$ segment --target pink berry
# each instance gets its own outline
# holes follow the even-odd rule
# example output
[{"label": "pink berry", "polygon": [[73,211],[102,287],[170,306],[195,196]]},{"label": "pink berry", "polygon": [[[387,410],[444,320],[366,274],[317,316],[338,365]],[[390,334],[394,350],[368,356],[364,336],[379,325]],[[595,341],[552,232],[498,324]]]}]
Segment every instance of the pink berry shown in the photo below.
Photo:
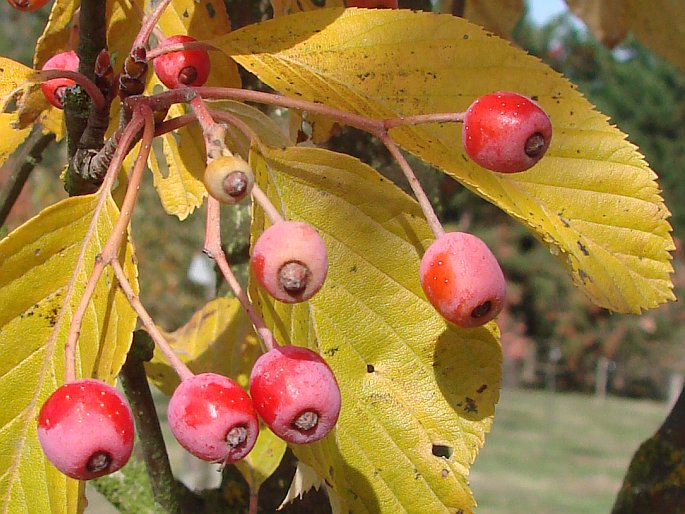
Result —
[{"label": "pink berry", "polygon": [[61,385],[46,401],[41,408],[38,419],[38,435],[40,443],[47,458],[63,473],[75,479],[88,480],[114,472],[124,466],[130,458],[133,449],[134,435],[134,426],[131,410],[123,395],[113,387],[95,379],[83,379]]},{"label": "pink berry", "polygon": [[[48,101],[54,106],[59,109],[63,109],[63,102],[64,92],[66,88],[74,85],[74,80],[63,78],[58,78],[49,80],[41,84],[41,90]],[[78,71],[79,63],[78,55],[73,51],[68,51],[54,55],[46,61],[42,68],[44,70],[59,70]]]},{"label": "pink berry", "polygon": [[250,378],[250,392],[257,410],[263,420],[276,435],[288,442],[299,444],[311,443],[322,438],[333,428],[337,421],[341,403],[340,391],[333,372],[324,360],[316,353],[306,348],[294,346],[282,346],[274,348],[261,356],[254,364]]},{"label": "pink berry", "polygon": [[[181,50],[161,55],[154,59],[153,65],[156,74],[162,83],[171,89],[186,86],[196,87],[201,86],[207,81],[211,66],[208,52],[203,50]],[[159,43],[158,48],[162,48],[173,44],[189,42],[196,42],[194,38],[184,35],[176,35],[168,38]]]},{"label": "pink berry", "polygon": [[511,92],[497,92],[479,97],[466,111],[462,131],[463,145],[470,158],[480,166],[493,171],[505,173],[519,172],[529,169],[540,160],[548,148],[552,135],[552,127],[549,117],[537,104],[527,97]]},{"label": "pink berry", "polygon": [[22,11],[34,11],[39,9],[45,5],[50,0],[7,0],[10,6],[11,6],[15,9]]},{"label": "pink berry", "polygon": [[446,234],[432,243],[423,256],[420,266],[420,281],[427,298],[436,310],[447,320],[459,326],[467,328],[480,326],[495,318],[503,308],[505,296],[505,280],[497,260],[485,243],[476,236],[461,232],[451,232]]},{"label": "pink berry", "polygon": [[258,282],[275,299],[288,303],[295,303],[308,300],[318,292],[325,280],[328,268],[327,250],[323,241],[315,229],[307,223],[295,221],[283,221],[274,224],[262,233],[254,245],[251,258],[251,264]]},{"label": "pink berry", "polygon": [[213,373],[203,373],[184,380],[176,389],[169,403],[167,413],[169,424],[172,432],[181,445],[192,454],[201,459],[212,462],[232,463],[245,457],[255,444],[260,429],[256,411],[247,393],[235,382],[227,377]]}]

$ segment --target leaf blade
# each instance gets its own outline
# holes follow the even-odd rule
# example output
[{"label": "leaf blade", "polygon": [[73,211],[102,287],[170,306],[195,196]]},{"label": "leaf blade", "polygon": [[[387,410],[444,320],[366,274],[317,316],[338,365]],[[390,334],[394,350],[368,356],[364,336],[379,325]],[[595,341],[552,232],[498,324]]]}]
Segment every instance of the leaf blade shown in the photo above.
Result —
[{"label": "leaf blade", "polygon": [[[82,485],[58,472],[44,457],[38,442],[35,422],[40,404],[63,382],[64,356],[58,349],[63,347],[68,329],[68,322],[61,323],[60,319],[74,309],[86,280],[86,274],[118,216],[118,209],[110,198],[96,225],[99,233],[87,245],[85,264],[81,266],[74,294],[65,313],[60,312],[73,268],[79,263],[80,249],[98,198],[91,195],[67,199],[47,209],[0,241],[0,262],[3,272],[0,282],[0,301],[7,307],[0,316],[0,353],[6,360],[0,364],[0,393],[15,400],[4,409],[0,422],[4,450],[0,462],[5,472],[0,479],[0,512],[76,512],[81,510]],[[111,273],[105,273],[98,285],[83,322],[77,353],[76,371],[79,376],[94,376],[111,383],[122,365],[129,347],[136,317],[122,293],[118,291]],[[137,277],[130,244],[125,244],[121,253],[127,275],[137,290]],[[60,327],[55,339],[49,339],[58,322]],[[25,495],[30,490],[30,501]]]},{"label": "leaf blade", "polygon": [[[634,146],[581,96],[568,81],[543,64],[464,20],[449,16],[401,11],[328,10],[299,14],[236,31],[213,42],[272,87],[284,93],[379,119],[433,112],[461,112],[480,95],[495,90],[514,90],[536,98],[551,117],[555,132],[547,156],[532,169],[520,174],[501,175],[488,172],[469,161],[462,149],[459,126],[437,123],[391,129],[391,135],[402,147],[439,168],[528,227],[557,254],[578,287],[597,305],[619,312],[637,312],[673,300],[670,254],[674,247],[667,218],[670,214],[659,194],[655,176]],[[630,208],[617,201],[605,218],[604,229],[596,222],[586,235],[575,227],[589,228],[595,213],[574,198],[585,190],[593,192],[592,202],[601,207],[609,206],[614,198],[629,198]],[[646,247],[639,242],[648,234],[639,228],[646,213],[653,224],[656,237]],[[570,203],[578,206],[570,225],[562,207]],[[637,240],[622,238],[622,225],[635,228]],[[603,267],[598,255],[611,255],[614,270]],[[595,240],[594,252],[587,255],[580,246],[587,248],[585,236]],[[634,266],[636,259],[652,262],[653,266]],[[578,184],[574,190],[567,187],[567,181]],[[252,37],[260,41],[259,47],[252,43]]]},{"label": "leaf blade", "polygon": [[[495,326],[468,331],[449,328],[424,299],[418,280],[418,256],[433,238],[416,203],[367,166],[350,157],[319,149],[291,147],[281,150],[271,149],[252,154],[251,162],[260,182],[275,204],[283,207],[286,218],[308,221],[320,231],[329,252],[329,274],[323,289],[309,302],[293,306],[275,303],[252,283],[251,296],[281,343],[305,345],[319,352],[333,369],[341,389],[343,403],[336,431],[318,443],[292,447],[298,458],[317,472],[335,492],[344,512],[451,512],[459,508],[469,513],[474,503],[465,477],[490,426],[499,389],[501,353]],[[453,448],[448,460],[433,454],[433,444]],[[254,211],[254,237],[264,222],[262,212]]]}]

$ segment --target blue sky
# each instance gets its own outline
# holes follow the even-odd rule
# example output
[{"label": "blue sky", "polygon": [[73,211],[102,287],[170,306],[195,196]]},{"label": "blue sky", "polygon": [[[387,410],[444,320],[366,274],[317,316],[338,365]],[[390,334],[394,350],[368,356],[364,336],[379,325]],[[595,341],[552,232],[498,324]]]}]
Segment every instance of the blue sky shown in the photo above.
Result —
[{"label": "blue sky", "polygon": [[566,3],[562,0],[526,0],[530,8],[530,16],[533,22],[539,25],[544,23],[553,17],[567,10],[568,10]]}]

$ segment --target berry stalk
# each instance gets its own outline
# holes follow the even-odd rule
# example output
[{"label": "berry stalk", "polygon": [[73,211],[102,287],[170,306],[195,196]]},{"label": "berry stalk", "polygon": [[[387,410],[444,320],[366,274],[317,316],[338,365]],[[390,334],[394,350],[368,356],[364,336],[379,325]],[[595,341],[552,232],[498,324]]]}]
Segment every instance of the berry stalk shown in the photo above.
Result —
[{"label": "berry stalk", "polygon": [[110,264],[119,283],[133,309],[135,310],[143,325],[156,345],[164,355],[176,372],[182,381],[194,377],[193,372],[180,359],[171,348],[149,314],[144,307],[135,293],[120,264],[117,260],[113,260]]},{"label": "berry stalk", "polygon": [[45,69],[40,71],[36,71],[32,78],[38,82],[44,82],[56,79],[68,79],[73,81],[84,89],[93,102],[94,106],[98,109],[102,109],[106,108],[107,104],[106,100],[97,85],[87,77],[79,72],[61,69]]},{"label": "berry stalk", "polygon": [[446,233],[434,210],[431,203],[411,167],[397,145],[387,133],[379,135],[380,139],[397,162],[408,181],[411,188],[425,216],[429,226],[433,232],[436,239],[441,238]]},{"label": "berry stalk", "polygon": [[207,255],[215,260],[225,279],[243,308],[250,319],[256,331],[263,342],[266,349],[269,350],[279,346],[272,332],[267,326],[250,301],[246,293],[233,273],[229,265],[225,254],[221,246],[220,235],[220,221],[219,214],[220,206],[219,202],[211,197],[208,197],[206,232],[204,250]]},{"label": "berry stalk", "polygon": [[[114,261],[119,248],[126,234],[147,160],[151,147],[154,129],[154,120],[150,108],[142,107],[127,128],[125,135],[121,137],[123,144],[118,148],[113,159],[102,186],[100,200],[98,204],[99,209],[104,204],[128,147],[142,124],[144,128],[140,152],[137,156],[117,222],[113,230],[105,244],[101,253],[95,258],[95,262],[82,296],[72,318],[70,328],[65,346],[65,381],[75,381],[75,359],[76,345],[80,332],[82,321],[100,277],[106,265]],[[88,240],[93,235],[89,228]],[[99,219],[97,213],[92,220]]]}]

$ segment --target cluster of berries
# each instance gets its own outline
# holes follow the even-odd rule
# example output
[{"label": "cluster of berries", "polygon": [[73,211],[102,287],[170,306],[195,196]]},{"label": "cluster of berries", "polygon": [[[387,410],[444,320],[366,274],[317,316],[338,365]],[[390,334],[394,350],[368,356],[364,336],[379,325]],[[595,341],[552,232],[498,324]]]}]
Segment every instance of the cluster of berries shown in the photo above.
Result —
[{"label": "cluster of berries", "polygon": [[[184,448],[203,460],[230,463],[245,457],[254,445],[259,431],[258,415],[273,432],[290,443],[301,444],[319,440],[331,430],[337,421],[341,402],[340,391],[331,369],[317,353],[302,347],[276,345],[257,360],[250,375],[249,395],[232,379],[209,372],[184,378],[169,402],[168,419],[172,432]],[[40,409],[38,435],[47,458],[64,473],[77,479],[89,479],[113,472],[125,464],[131,454],[133,442],[133,422],[130,408],[118,390],[95,379],[85,379],[67,383],[54,392]],[[455,232],[439,235],[426,251],[420,263],[420,281],[429,303],[449,322],[464,328],[481,326],[496,317],[504,305],[505,280],[497,260],[484,242],[469,233]],[[502,173],[521,172],[533,166],[546,152],[553,132],[548,116],[534,101],[515,93],[495,92],[477,99],[464,114],[462,136],[465,151],[474,162],[486,169]],[[252,248],[251,267],[260,286],[279,302],[294,303],[309,300],[321,289],[327,274],[328,261],[325,243],[311,224],[295,221],[276,221],[259,237]],[[203,179],[210,196],[225,204],[235,204],[251,193],[255,179],[248,163],[238,156],[226,155],[210,160]],[[209,74],[209,58],[206,51],[185,49],[160,55],[154,59],[154,69],[161,81],[170,88],[203,85]],[[46,96],[53,105],[62,107],[62,90],[71,84],[59,78],[42,84]],[[76,70],[79,60],[72,51],[52,57],[43,68]],[[160,43],[160,47],[194,40],[186,36],[175,36]]]}]

